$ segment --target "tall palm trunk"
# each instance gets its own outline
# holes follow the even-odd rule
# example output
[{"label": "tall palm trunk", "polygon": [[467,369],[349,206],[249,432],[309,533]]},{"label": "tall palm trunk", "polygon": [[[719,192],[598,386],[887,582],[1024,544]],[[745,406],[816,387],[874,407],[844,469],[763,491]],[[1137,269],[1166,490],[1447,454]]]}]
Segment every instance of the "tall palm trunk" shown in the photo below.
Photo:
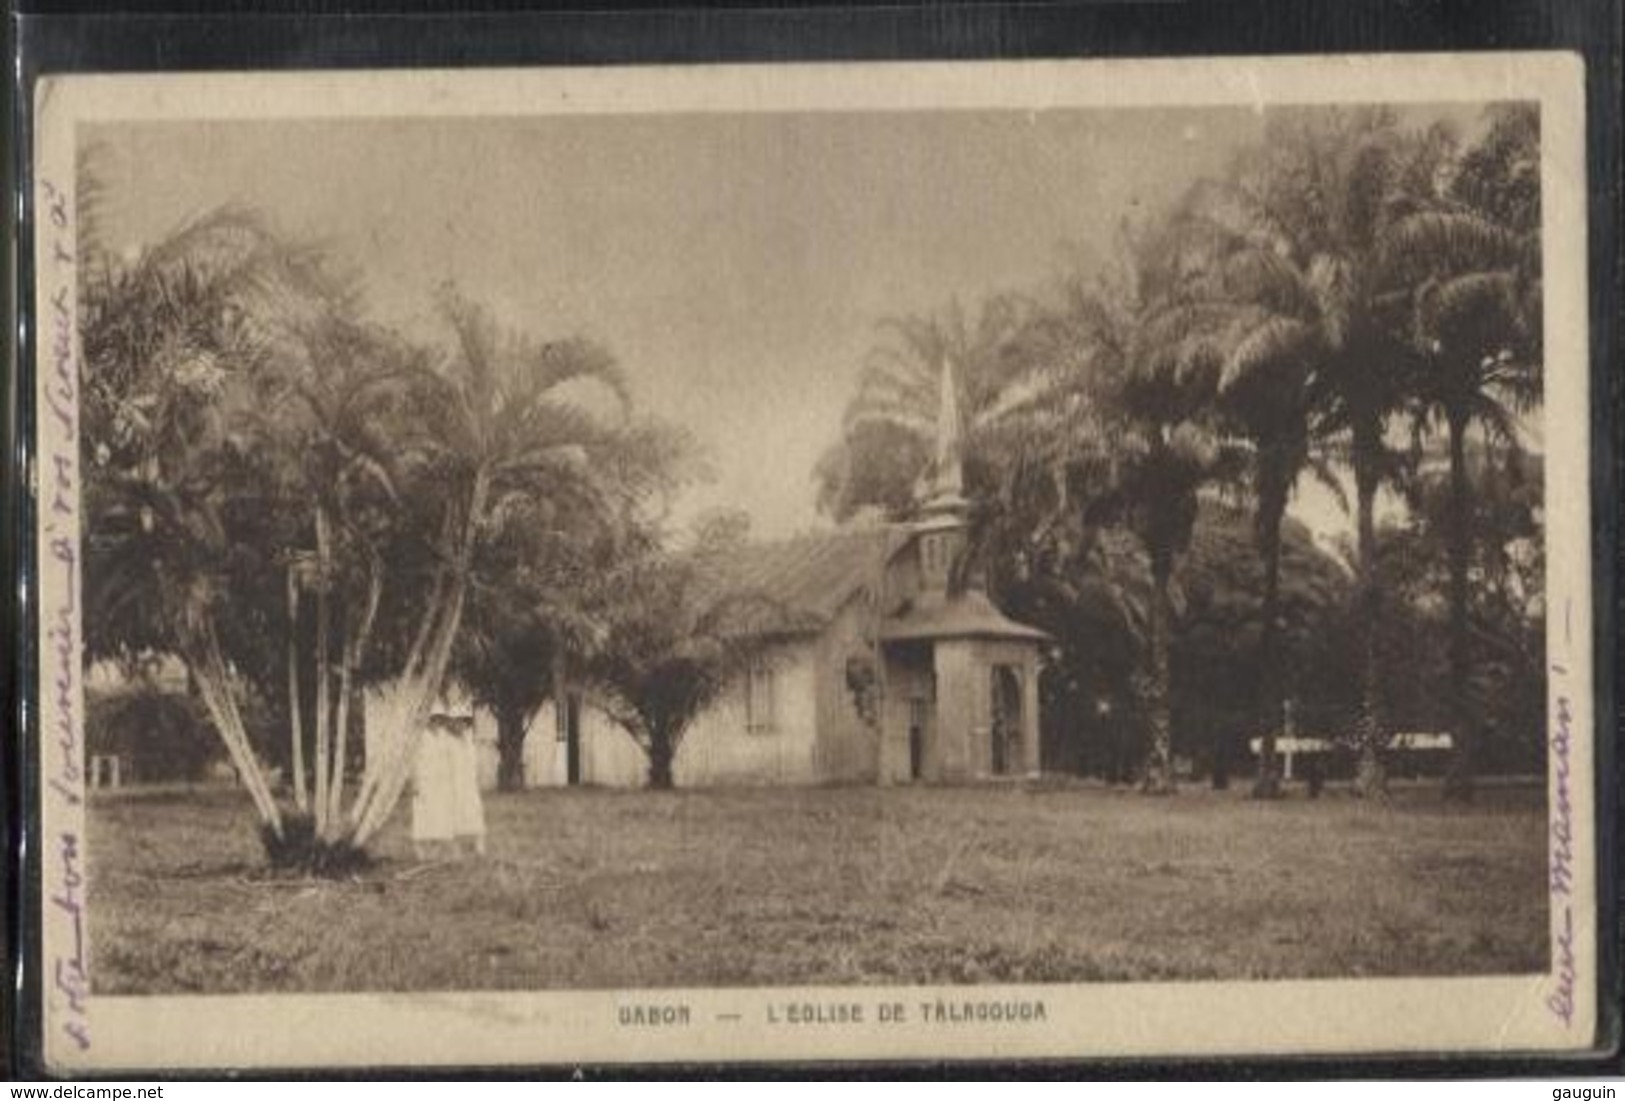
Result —
[{"label": "tall palm trunk", "polygon": [[1449,415],[1450,479],[1448,551],[1449,573],[1449,699],[1453,731],[1453,752],[1443,791],[1447,797],[1469,800],[1473,795],[1477,733],[1469,693],[1469,678],[1471,668],[1468,577],[1472,553],[1471,510],[1470,494],[1465,455],[1466,417],[1453,409]]},{"label": "tall palm trunk", "polygon": [[1149,756],[1141,790],[1150,794],[1172,794],[1176,791],[1171,742],[1170,687],[1170,641],[1172,610],[1170,591],[1171,562],[1166,555],[1153,552],[1153,590],[1149,618],[1149,636],[1150,663],[1146,701],[1150,731]]},{"label": "tall palm trunk", "polygon": [[252,749],[214,628],[206,612],[198,612],[183,633],[183,659],[198,688],[211,719],[245,788],[248,792],[265,829],[278,840],[283,837],[283,823],[274,797],[259,762]]},{"label": "tall palm trunk", "polygon": [[316,625],[315,654],[316,671],[314,733],[315,776],[314,787],[314,811],[317,836],[327,836],[330,805],[330,736],[332,717],[330,694],[331,666],[330,641],[331,619],[331,557],[330,534],[326,509],[319,504],[315,511],[317,554]]},{"label": "tall palm trunk", "polygon": [[354,680],[354,674],[368,643],[381,599],[382,585],[382,572],[376,561],[370,561],[366,602],[357,621],[347,621],[339,683],[329,809],[330,830],[335,841],[346,828],[342,814],[346,779],[351,708],[358,694]]},{"label": "tall palm trunk", "polygon": [[662,726],[656,726],[650,730],[648,753],[649,760],[648,785],[651,789],[668,790],[674,787],[673,765],[675,756],[674,740],[669,730]]},{"label": "tall palm trunk", "polygon": [[1378,627],[1381,610],[1381,594],[1378,574],[1374,511],[1379,475],[1380,440],[1372,440],[1373,430],[1357,431],[1355,446],[1355,473],[1358,521],[1357,534],[1360,667],[1360,699],[1355,731],[1359,754],[1354,791],[1361,797],[1380,800],[1387,796],[1386,772],[1382,757],[1386,742],[1381,714],[1380,672],[1378,660]]},{"label": "tall palm trunk", "polygon": [[1277,740],[1282,718],[1282,678],[1280,674],[1279,613],[1281,530],[1286,504],[1286,494],[1271,486],[1260,495],[1256,535],[1264,572],[1264,584],[1260,612],[1260,632],[1258,666],[1258,706],[1262,742],[1258,775],[1253,788],[1253,797],[1262,799],[1277,798],[1282,794]]},{"label": "tall palm trunk", "polygon": [[498,759],[497,784],[498,790],[506,792],[523,790],[525,777],[523,754],[527,717],[524,707],[506,703],[493,708],[496,724]]},{"label": "tall palm trunk", "polygon": [[401,717],[390,733],[385,758],[377,770],[370,771],[353,805],[353,844],[365,845],[388,820],[406,787],[431,707],[442,692],[452,650],[461,623],[475,543],[490,490],[490,472],[482,466],[475,471],[465,505],[449,528],[457,537],[435,587],[435,598],[424,612],[425,619],[397,689],[394,712]]},{"label": "tall palm trunk", "polygon": [[301,695],[299,689],[299,660],[298,645],[299,601],[298,568],[296,563],[290,563],[287,576],[287,606],[288,624],[287,633],[288,699],[290,730],[290,764],[296,808],[302,812],[308,811],[306,767],[304,757],[304,736]]}]

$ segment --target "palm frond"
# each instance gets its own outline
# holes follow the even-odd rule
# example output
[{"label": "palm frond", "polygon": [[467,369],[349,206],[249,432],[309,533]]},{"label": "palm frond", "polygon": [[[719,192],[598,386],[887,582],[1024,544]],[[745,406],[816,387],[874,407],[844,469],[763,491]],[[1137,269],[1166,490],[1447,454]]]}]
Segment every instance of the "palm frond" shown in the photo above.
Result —
[{"label": "palm frond", "polygon": [[1531,248],[1529,239],[1470,211],[1431,209],[1405,217],[1387,231],[1376,259],[1382,279],[1400,285],[1413,284],[1428,278],[1440,278],[1489,269],[1516,267]]},{"label": "palm frond", "polygon": [[1254,320],[1243,319],[1238,326],[1240,331],[1224,361],[1218,384],[1221,393],[1230,393],[1264,372],[1272,372],[1284,364],[1307,366],[1317,361],[1323,352],[1320,330],[1316,325],[1285,315],[1265,314]]}]

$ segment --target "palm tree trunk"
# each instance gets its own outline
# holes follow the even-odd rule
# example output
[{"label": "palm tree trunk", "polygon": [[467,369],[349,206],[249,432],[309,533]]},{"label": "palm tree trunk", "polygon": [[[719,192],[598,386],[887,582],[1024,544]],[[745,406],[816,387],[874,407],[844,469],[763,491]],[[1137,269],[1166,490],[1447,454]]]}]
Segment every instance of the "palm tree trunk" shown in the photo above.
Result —
[{"label": "palm tree trunk", "polygon": [[290,764],[296,808],[302,812],[308,811],[307,783],[305,771],[302,703],[299,690],[298,619],[299,598],[297,564],[289,563],[287,579],[288,638],[287,645],[288,679],[288,701],[290,728]]},{"label": "palm tree trunk", "polygon": [[425,611],[420,620],[403,667],[403,677],[409,679],[417,676],[445,596],[451,565],[448,558],[456,531],[456,510],[447,506],[442,518],[441,530],[435,547],[438,559],[429,595],[424,605]]},{"label": "palm tree trunk", "polygon": [[527,716],[523,708],[512,704],[506,704],[495,709],[498,757],[497,788],[501,791],[507,792],[523,790],[524,785],[524,766],[523,753],[527,722]]},{"label": "palm tree trunk", "polygon": [[651,789],[668,790],[674,787],[673,765],[675,753],[675,745],[669,731],[664,727],[651,728],[648,749],[649,764],[648,785]]},{"label": "palm tree trunk", "polygon": [[1141,790],[1150,794],[1173,794],[1176,790],[1171,743],[1170,689],[1170,638],[1172,615],[1170,592],[1171,563],[1159,561],[1159,556],[1153,559],[1153,591],[1149,619],[1149,637],[1150,662],[1147,706],[1150,731],[1149,756]]},{"label": "palm tree trunk", "polygon": [[1466,800],[1472,799],[1474,782],[1474,756],[1476,737],[1468,684],[1471,668],[1468,577],[1472,552],[1470,488],[1466,468],[1465,452],[1466,418],[1452,411],[1449,420],[1450,472],[1449,525],[1448,540],[1450,625],[1449,634],[1450,709],[1453,728],[1453,751],[1444,786],[1445,797]]},{"label": "palm tree trunk", "polygon": [[1285,510],[1285,495],[1270,494],[1267,500],[1261,500],[1258,527],[1259,548],[1264,570],[1264,588],[1260,611],[1260,635],[1258,661],[1259,712],[1262,742],[1258,774],[1252,793],[1254,798],[1264,799],[1277,798],[1282,794],[1277,739],[1281,723],[1282,700],[1279,643],[1279,603],[1282,518]]},{"label": "palm tree trunk", "polygon": [[315,778],[314,807],[317,836],[326,836],[330,796],[330,730],[332,717],[330,695],[331,663],[330,645],[331,617],[331,555],[329,525],[325,507],[318,505],[315,511],[317,554],[316,625],[315,655],[316,671],[314,731]]},{"label": "palm tree trunk", "polygon": [[1375,456],[1379,448],[1357,442],[1355,468],[1358,522],[1358,597],[1360,608],[1360,677],[1361,693],[1356,726],[1356,738],[1359,755],[1354,792],[1361,797],[1380,800],[1387,796],[1386,773],[1382,758],[1386,743],[1380,711],[1380,672],[1378,660],[1378,627],[1381,601],[1376,556],[1374,507],[1378,478]]},{"label": "palm tree trunk", "polygon": [[404,791],[431,707],[442,690],[466,599],[469,572],[476,539],[490,489],[489,472],[482,467],[475,472],[466,505],[461,514],[461,528],[456,545],[451,549],[440,600],[425,609],[424,616],[433,617],[433,626],[419,631],[423,646],[420,663],[403,676],[403,726],[391,731],[385,762],[370,775],[352,810],[354,818],[353,844],[364,845],[384,826]]},{"label": "palm tree trunk", "polygon": [[350,655],[354,625],[346,622],[346,634],[341,655],[332,735],[331,760],[328,772],[328,786],[325,814],[326,831],[322,835],[324,840],[336,841],[344,823],[340,815],[348,729],[353,685]]},{"label": "palm tree trunk", "polygon": [[382,572],[375,560],[369,562],[367,601],[358,622],[347,626],[344,654],[340,672],[339,700],[329,814],[329,821],[336,830],[342,819],[346,775],[351,704],[355,695],[354,672],[359,665],[368,643],[381,599]]},{"label": "palm tree trunk", "polygon": [[183,642],[184,656],[189,672],[195,679],[206,708],[236,770],[251,798],[265,828],[279,840],[283,835],[283,825],[278,807],[250,743],[212,623],[204,619],[187,632]]}]

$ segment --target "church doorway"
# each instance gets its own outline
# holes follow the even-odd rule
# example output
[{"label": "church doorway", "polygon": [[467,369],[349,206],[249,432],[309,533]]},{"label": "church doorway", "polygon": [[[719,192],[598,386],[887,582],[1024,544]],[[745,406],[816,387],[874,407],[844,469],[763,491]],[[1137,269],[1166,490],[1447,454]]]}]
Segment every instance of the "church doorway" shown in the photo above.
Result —
[{"label": "church doorway", "polygon": [[925,742],[929,703],[923,698],[910,699],[910,719],[908,733],[909,759],[909,780],[917,783],[923,778]]},{"label": "church doorway", "polygon": [[992,669],[992,690],[991,755],[992,773],[997,776],[1009,775],[1019,768],[1023,692],[1020,672],[1017,667],[1009,665],[995,665]]},{"label": "church doorway", "polygon": [[573,692],[564,694],[560,717],[561,734],[565,747],[566,769],[566,785],[575,787],[581,783],[581,697]]}]

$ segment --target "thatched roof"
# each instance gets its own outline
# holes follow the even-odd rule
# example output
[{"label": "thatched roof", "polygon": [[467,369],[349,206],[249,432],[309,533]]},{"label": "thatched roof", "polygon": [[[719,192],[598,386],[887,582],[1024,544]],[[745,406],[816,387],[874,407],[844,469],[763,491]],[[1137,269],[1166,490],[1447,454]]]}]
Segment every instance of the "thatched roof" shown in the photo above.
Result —
[{"label": "thatched roof", "polygon": [[[821,632],[857,593],[878,583],[886,567],[913,536],[904,529],[851,530],[805,535],[780,541],[744,545],[717,562],[716,590],[762,601],[772,607],[770,633],[800,634]],[[975,589],[920,603],[906,603],[888,616],[881,628],[882,638],[899,641],[938,638],[1002,638],[1039,641],[1049,637],[1043,632],[1008,619],[982,591]],[[760,619],[753,631],[766,626]]]},{"label": "thatched roof", "polygon": [[762,599],[782,609],[784,631],[797,633],[821,631],[856,593],[875,582],[907,536],[883,529],[862,529],[803,535],[779,541],[747,544],[730,553],[718,565],[717,589]]}]

